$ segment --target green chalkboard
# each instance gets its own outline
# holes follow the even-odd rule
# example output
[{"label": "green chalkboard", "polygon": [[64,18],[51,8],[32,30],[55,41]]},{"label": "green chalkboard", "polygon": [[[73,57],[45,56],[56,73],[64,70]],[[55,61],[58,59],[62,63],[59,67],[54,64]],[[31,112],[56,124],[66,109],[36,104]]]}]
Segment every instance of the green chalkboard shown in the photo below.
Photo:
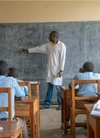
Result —
[{"label": "green chalkboard", "polygon": [[95,65],[95,71],[100,73],[100,25],[100,21],[92,21],[90,22],[68,22],[42,23],[24,23],[4,24],[0,24],[0,59],[3,60],[7,61],[9,65],[9,67],[14,67],[18,68],[20,78],[26,80],[44,80],[45,78],[45,71],[47,59],[46,55],[40,54],[29,54],[21,52],[19,52],[20,47],[21,48],[29,48],[38,46],[45,43],[49,42],[48,37],[49,33],[53,30],[54,30],[58,31],[59,35],[61,41],[65,43],[67,50],[66,57],[66,61],[64,75],[64,79],[67,80],[72,78],[78,71],[78,70],[82,65],[85,61],[92,61]]}]

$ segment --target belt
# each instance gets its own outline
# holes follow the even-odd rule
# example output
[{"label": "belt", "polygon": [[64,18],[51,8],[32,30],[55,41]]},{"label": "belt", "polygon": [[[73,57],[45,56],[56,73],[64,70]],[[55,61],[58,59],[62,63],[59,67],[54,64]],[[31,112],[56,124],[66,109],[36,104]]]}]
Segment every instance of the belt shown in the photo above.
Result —
[{"label": "belt", "polygon": [[9,119],[5,118],[0,118],[0,121],[7,121]]},{"label": "belt", "polygon": [[[0,121],[7,121],[9,119],[7,118],[0,118]],[[13,118],[13,120],[17,120],[17,118]]]}]

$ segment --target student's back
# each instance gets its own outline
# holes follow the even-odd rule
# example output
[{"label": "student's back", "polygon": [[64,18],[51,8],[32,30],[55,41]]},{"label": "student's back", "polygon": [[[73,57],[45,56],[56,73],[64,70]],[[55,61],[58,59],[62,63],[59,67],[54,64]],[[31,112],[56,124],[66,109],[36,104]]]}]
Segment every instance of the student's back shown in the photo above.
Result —
[{"label": "student's back", "polygon": [[[93,72],[94,68],[94,64],[90,62],[85,62],[83,65],[82,69],[81,69],[80,73],[79,73],[72,79],[75,80],[95,80],[100,79],[100,74],[96,73]],[[79,84],[79,87],[78,96],[96,96],[97,88],[97,84]],[[68,85],[71,86],[71,85],[72,84]]]},{"label": "student's back", "polygon": [[[80,70],[78,74],[72,79],[75,80],[96,80],[100,79],[100,74],[96,73],[93,72],[94,68],[94,64],[90,62],[85,62],[83,65],[83,66]],[[79,84],[79,90],[77,94],[79,96],[84,96],[82,97],[87,96],[96,96],[97,88],[97,84],[93,84],[94,83],[90,84]],[[84,107],[85,109],[84,104],[86,104],[93,102],[93,103],[96,101],[92,100],[94,101],[84,100],[86,101],[82,100],[80,101],[76,100],[75,103],[75,107],[80,109],[84,109]],[[67,104],[67,114],[68,112],[67,117],[67,121],[69,121],[70,117],[70,107],[72,104],[72,100],[70,99],[68,99]],[[70,89],[71,87],[71,82],[69,85]]]},{"label": "student's back", "polygon": [[[81,96],[96,96],[97,88],[97,84],[80,84],[79,86],[79,90],[78,95]],[[100,74],[91,72],[86,72],[82,73],[79,73],[76,75],[78,80],[93,80],[100,79]]]},{"label": "student's back", "polygon": [[[14,102],[15,96],[18,97],[24,96],[24,94],[21,90],[16,80],[17,79],[15,79],[12,77],[6,77],[7,75],[8,70],[8,66],[6,62],[4,61],[0,61],[0,87],[8,87],[12,89],[12,117],[14,117]],[[7,106],[8,104],[8,98],[7,94],[3,93],[0,93],[0,106]],[[0,112],[0,118],[8,118],[8,113],[6,112]]]}]

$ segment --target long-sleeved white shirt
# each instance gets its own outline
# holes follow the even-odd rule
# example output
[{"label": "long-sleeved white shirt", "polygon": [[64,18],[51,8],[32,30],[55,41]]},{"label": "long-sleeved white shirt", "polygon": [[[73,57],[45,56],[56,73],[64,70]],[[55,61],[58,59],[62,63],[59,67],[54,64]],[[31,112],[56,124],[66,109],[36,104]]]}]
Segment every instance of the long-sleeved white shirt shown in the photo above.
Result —
[{"label": "long-sleeved white shirt", "polygon": [[28,49],[28,52],[31,53],[42,53],[47,54],[48,58],[47,68],[46,73],[46,82],[49,82],[53,84],[54,85],[62,85],[62,77],[55,77],[58,73],[60,70],[64,70],[65,61],[66,55],[66,48],[65,44],[60,41],[57,41],[59,42],[55,45],[57,46],[52,46],[52,43],[50,42],[46,44],[40,46],[36,46],[38,47]]}]

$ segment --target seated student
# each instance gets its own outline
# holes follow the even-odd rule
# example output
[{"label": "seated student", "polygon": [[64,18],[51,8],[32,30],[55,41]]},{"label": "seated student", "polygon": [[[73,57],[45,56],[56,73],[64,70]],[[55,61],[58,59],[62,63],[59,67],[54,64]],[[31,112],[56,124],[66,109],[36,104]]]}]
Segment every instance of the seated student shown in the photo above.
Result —
[{"label": "seated student", "polygon": [[[12,67],[9,68],[8,76],[12,76],[12,77],[16,78],[17,82],[22,82],[22,80],[17,79],[18,77],[18,73],[16,68]],[[26,97],[28,94],[28,90],[27,86],[20,86],[21,90],[25,93]]]},{"label": "seated student", "polygon": [[[90,62],[86,62],[82,65],[84,66],[80,69],[80,73],[79,73],[72,79],[75,80],[91,80],[100,79],[100,74],[96,73],[93,72],[94,68],[94,64]],[[97,88],[97,84],[79,84],[79,90],[77,94],[79,96],[96,96]],[[84,104],[90,102],[88,101],[76,101],[75,103],[75,107],[77,108],[84,109]],[[68,100],[68,110],[67,108],[68,112],[68,120],[66,121],[69,121],[70,117],[70,110],[71,100]],[[69,88],[71,88],[71,82],[69,85]]]},{"label": "seated student", "polygon": [[[14,108],[14,100],[15,96],[18,97],[24,96],[24,94],[21,90],[15,78],[11,77],[7,77],[8,69],[8,64],[4,61],[0,60],[0,87],[8,87],[12,89],[12,117],[14,118],[15,113]],[[8,99],[7,94],[4,94],[0,93],[0,106],[7,106],[8,104]],[[0,121],[5,120],[7,120],[8,116],[8,112],[0,112]],[[23,133],[24,131],[23,135],[23,138],[28,138],[28,135],[26,125],[24,120],[23,119],[23,123],[25,127],[24,128]],[[19,121],[22,119],[20,118],[15,118]]]}]

